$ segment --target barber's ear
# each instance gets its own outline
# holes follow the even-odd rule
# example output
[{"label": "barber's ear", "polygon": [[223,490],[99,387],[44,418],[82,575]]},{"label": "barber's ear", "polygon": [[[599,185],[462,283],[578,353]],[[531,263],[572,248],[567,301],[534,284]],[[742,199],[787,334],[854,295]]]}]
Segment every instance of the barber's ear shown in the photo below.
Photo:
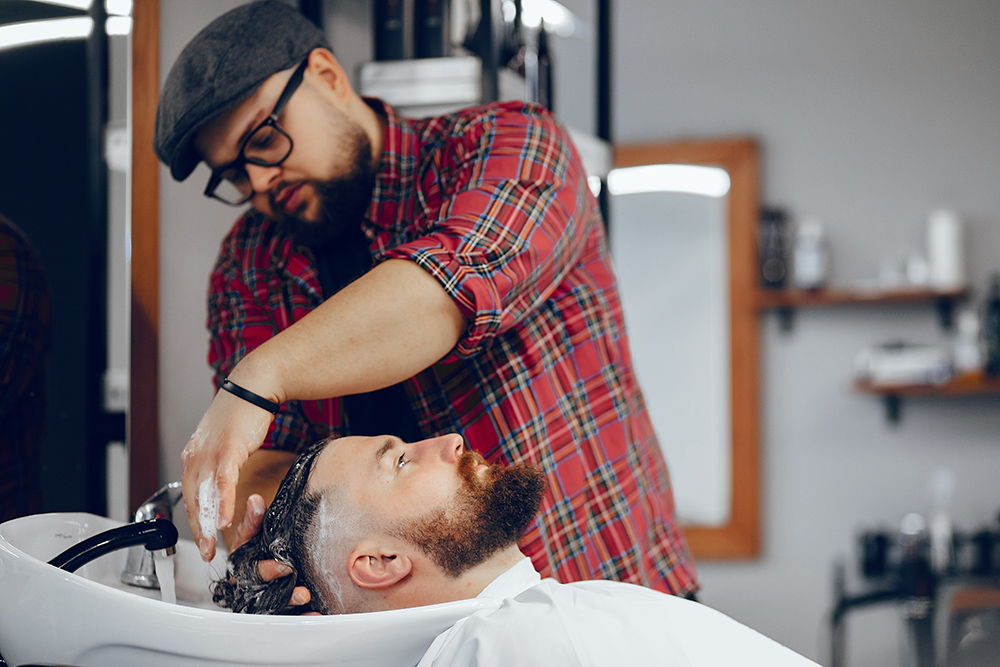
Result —
[{"label": "barber's ear", "polygon": [[378,589],[387,588],[396,584],[409,575],[413,566],[411,559],[406,555],[395,553],[384,553],[379,550],[366,549],[356,551],[351,554],[348,566],[351,579],[361,588],[372,589]]},{"label": "barber's ear", "polygon": [[329,50],[322,48],[316,48],[309,55],[309,69],[328,85],[331,90],[341,95],[351,90],[346,74],[334,55]]}]

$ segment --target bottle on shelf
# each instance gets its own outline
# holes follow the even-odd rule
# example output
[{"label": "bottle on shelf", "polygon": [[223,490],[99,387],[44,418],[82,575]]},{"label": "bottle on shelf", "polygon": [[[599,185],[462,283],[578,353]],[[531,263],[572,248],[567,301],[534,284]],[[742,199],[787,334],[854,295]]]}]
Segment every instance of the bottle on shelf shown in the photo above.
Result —
[{"label": "bottle on shelf", "polygon": [[984,345],[985,360],[984,369],[987,375],[994,376],[1000,376],[1000,273],[995,273],[992,277],[990,289],[983,308],[983,316],[982,329]]},{"label": "bottle on shelf", "polygon": [[955,371],[960,374],[965,374],[977,372],[983,370],[983,337],[981,333],[981,325],[979,313],[972,309],[961,311],[957,319],[957,331],[952,354]]},{"label": "bottle on shelf", "polygon": [[505,20],[504,40],[500,58],[501,62],[508,68],[522,76],[525,76],[527,48],[523,37],[522,16],[522,0],[508,0],[507,4],[513,8],[511,20]]},{"label": "bottle on shelf", "polygon": [[805,218],[797,225],[793,249],[792,272],[792,282],[796,288],[805,289],[814,289],[824,286],[827,280],[829,271],[829,255],[827,241],[821,224],[818,218],[809,216]]},{"label": "bottle on shelf", "polygon": [[772,208],[766,208],[761,211],[760,217],[759,240],[759,265],[761,284],[765,289],[779,289],[785,286],[788,275],[788,261],[786,247],[786,216],[783,210]]},{"label": "bottle on shelf", "polygon": [[450,32],[449,19],[450,13],[449,0],[415,0],[414,17],[415,30],[414,37],[414,49],[416,58],[429,58],[444,57],[449,55],[449,38]]},{"label": "bottle on shelf", "polygon": [[401,60],[406,58],[406,29],[405,6],[404,0],[376,0],[374,7],[374,61]]},{"label": "bottle on shelf", "polygon": [[537,39],[537,88],[536,101],[550,111],[554,111],[553,100],[552,61],[548,42],[549,38],[543,21],[539,29]]}]

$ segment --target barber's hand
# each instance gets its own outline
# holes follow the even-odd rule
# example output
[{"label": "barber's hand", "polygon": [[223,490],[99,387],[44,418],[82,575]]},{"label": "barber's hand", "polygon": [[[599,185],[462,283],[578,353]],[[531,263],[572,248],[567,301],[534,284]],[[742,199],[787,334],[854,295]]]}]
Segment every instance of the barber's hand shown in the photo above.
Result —
[{"label": "barber's hand", "polygon": [[[231,549],[234,550],[246,542],[258,532],[262,524],[266,508],[263,498],[258,494],[251,494],[247,500],[246,509],[243,519],[237,528]],[[269,581],[288,575],[292,571],[287,566],[275,560],[266,560],[258,562],[258,573],[262,580]],[[293,590],[288,606],[300,606],[310,602],[311,596],[307,588],[297,585]]]},{"label": "barber's hand", "polygon": [[183,469],[182,488],[186,511],[195,541],[204,560],[209,562],[215,555],[217,530],[228,527],[232,522],[239,471],[250,455],[260,447],[272,417],[271,413],[225,391],[219,391],[186,446],[182,454]]}]

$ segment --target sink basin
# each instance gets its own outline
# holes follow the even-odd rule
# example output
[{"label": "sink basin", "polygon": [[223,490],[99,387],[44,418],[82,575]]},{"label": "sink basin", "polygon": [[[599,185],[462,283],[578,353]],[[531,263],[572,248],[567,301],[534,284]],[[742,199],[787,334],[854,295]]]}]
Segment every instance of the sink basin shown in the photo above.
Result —
[{"label": "sink basin", "polygon": [[81,666],[137,665],[152,666],[243,665],[359,666],[416,664],[435,636],[463,617],[494,603],[470,600],[386,612],[314,617],[237,615],[213,606],[208,585],[224,571],[224,555],[220,553],[212,563],[202,562],[193,541],[178,541],[175,568],[177,605],[160,601],[160,592],[126,586],[118,581],[125,564],[126,550],[109,553],[70,573],[47,564],[48,560],[81,540],[124,524],[107,518],[85,513],[56,513],[23,517],[0,524],[0,653],[12,667],[27,663],[57,663]]}]

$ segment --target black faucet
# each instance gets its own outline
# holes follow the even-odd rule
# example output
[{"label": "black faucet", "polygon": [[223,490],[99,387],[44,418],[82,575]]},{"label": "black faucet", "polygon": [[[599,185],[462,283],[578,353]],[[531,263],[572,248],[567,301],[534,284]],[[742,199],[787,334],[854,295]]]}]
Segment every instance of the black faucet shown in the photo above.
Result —
[{"label": "black faucet", "polygon": [[176,545],[178,538],[178,532],[172,521],[160,518],[131,524],[108,530],[87,539],[66,550],[49,561],[51,565],[73,572],[87,563],[103,555],[120,549],[141,545],[151,552],[165,551],[168,556],[176,552]]}]

